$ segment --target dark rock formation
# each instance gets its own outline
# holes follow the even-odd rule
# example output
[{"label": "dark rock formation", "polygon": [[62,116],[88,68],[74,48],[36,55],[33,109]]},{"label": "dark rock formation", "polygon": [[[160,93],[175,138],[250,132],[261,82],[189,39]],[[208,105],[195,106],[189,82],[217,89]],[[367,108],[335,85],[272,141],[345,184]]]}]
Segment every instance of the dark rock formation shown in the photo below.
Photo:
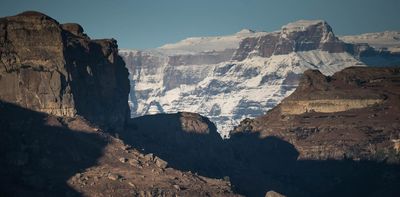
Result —
[{"label": "dark rock formation", "polygon": [[92,40],[83,32],[83,28],[77,24],[60,24],[55,20],[43,14],[36,12],[25,12],[18,15],[0,19],[0,99],[7,102],[14,103],[22,107],[59,116],[73,117],[79,115],[104,128],[119,129],[124,125],[125,120],[129,115],[128,100],[129,87],[128,72],[123,61],[118,54],[117,44],[115,40]]}]

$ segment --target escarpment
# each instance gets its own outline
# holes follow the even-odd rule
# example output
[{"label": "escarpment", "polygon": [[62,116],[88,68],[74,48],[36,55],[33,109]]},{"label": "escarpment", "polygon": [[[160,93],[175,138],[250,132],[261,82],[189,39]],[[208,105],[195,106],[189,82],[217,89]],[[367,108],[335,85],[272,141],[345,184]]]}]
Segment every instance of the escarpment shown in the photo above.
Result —
[{"label": "escarpment", "polygon": [[118,54],[118,49],[116,41],[112,39],[96,40],[91,40],[87,35],[83,33],[83,29],[80,25],[71,23],[67,24],[60,24],[55,20],[43,14],[31,11],[0,19],[0,90],[0,99],[6,102],[13,103],[25,108],[58,116],[72,117],[79,115],[96,124],[108,129],[119,129],[124,125],[125,119],[129,117],[129,110],[127,101],[129,92],[128,72],[123,61]]}]

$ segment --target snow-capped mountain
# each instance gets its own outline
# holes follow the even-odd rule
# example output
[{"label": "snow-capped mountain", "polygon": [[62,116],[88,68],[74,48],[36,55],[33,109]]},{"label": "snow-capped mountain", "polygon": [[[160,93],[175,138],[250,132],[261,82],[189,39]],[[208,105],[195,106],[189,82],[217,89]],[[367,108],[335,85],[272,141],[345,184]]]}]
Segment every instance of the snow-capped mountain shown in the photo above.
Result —
[{"label": "snow-capped mountain", "polygon": [[319,69],[323,74],[330,75],[349,66],[366,66],[361,57],[378,55],[366,44],[349,44],[342,41],[335,36],[330,26],[324,21],[319,20],[313,21],[302,20],[283,26],[279,31],[271,32],[256,32],[249,30],[243,30],[233,35],[214,37],[203,37],[189,38],[174,44],[168,44],[156,49],[140,51],[136,50],[120,50],[120,54],[124,59],[130,72],[131,85],[130,104],[133,117],[156,113],[171,113],[181,111],[195,112],[208,117],[215,123],[221,135],[225,135],[244,118],[259,116],[278,104],[281,100],[293,92],[297,86],[299,77],[306,69]]}]

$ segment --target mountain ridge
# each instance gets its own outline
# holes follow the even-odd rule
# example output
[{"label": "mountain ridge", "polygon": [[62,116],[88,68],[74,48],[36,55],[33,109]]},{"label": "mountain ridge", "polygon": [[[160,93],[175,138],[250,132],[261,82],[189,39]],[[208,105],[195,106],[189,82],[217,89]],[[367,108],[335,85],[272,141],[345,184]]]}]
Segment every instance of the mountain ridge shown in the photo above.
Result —
[{"label": "mountain ridge", "polygon": [[[377,50],[364,43],[349,44],[342,41],[333,32],[332,28],[324,20],[316,20],[312,21],[298,21],[282,27],[279,31],[271,32],[250,33],[250,36],[235,41],[226,45],[222,45],[215,49],[213,44],[207,45],[208,41],[212,43],[218,38],[233,38],[238,33],[225,37],[201,37],[189,38],[175,44],[168,44],[172,48],[163,50],[162,48],[140,51],[121,50],[120,54],[124,59],[130,72],[131,90],[135,95],[130,94],[131,117],[154,113],[172,113],[180,111],[198,112],[214,121],[222,135],[226,135],[230,129],[242,119],[262,114],[269,110],[292,92],[297,85],[300,76],[306,69],[319,69],[325,74],[332,74],[346,67],[353,66],[388,65],[400,65],[400,56],[395,53]],[[184,49],[189,46],[187,51],[178,49],[181,45]],[[196,42],[200,43],[200,47],[196,48]],[[203,50],[202,46],[208,46],[207,50]],[[245,106],[250,106],[247,110],[243,110]],[[261,91],[264,98],[260,95],[257,91]],[[192,46],[188,41],[193,40]]]}]

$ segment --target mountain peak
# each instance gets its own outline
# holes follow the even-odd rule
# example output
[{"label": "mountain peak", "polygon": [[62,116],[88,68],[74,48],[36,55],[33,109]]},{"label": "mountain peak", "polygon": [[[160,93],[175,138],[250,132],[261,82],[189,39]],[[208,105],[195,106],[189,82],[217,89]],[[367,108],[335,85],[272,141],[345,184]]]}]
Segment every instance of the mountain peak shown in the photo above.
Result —
[{"label": "mountain peak", "polygon": [[[328,42],[335,42],[338,40],[335,36],[331,27],[326,21],[322,20],[299,20],[285,25],[281,28],[281,32],[282,38],[285,38],[298,39],[298,36],[302,37],[304,37],[299,35],[304,33],[303,32],[308,35],[306,39],[313,39],[318,38],[319,42],[323,43]],[[297,36],[292,36],[295,35]]]}]

